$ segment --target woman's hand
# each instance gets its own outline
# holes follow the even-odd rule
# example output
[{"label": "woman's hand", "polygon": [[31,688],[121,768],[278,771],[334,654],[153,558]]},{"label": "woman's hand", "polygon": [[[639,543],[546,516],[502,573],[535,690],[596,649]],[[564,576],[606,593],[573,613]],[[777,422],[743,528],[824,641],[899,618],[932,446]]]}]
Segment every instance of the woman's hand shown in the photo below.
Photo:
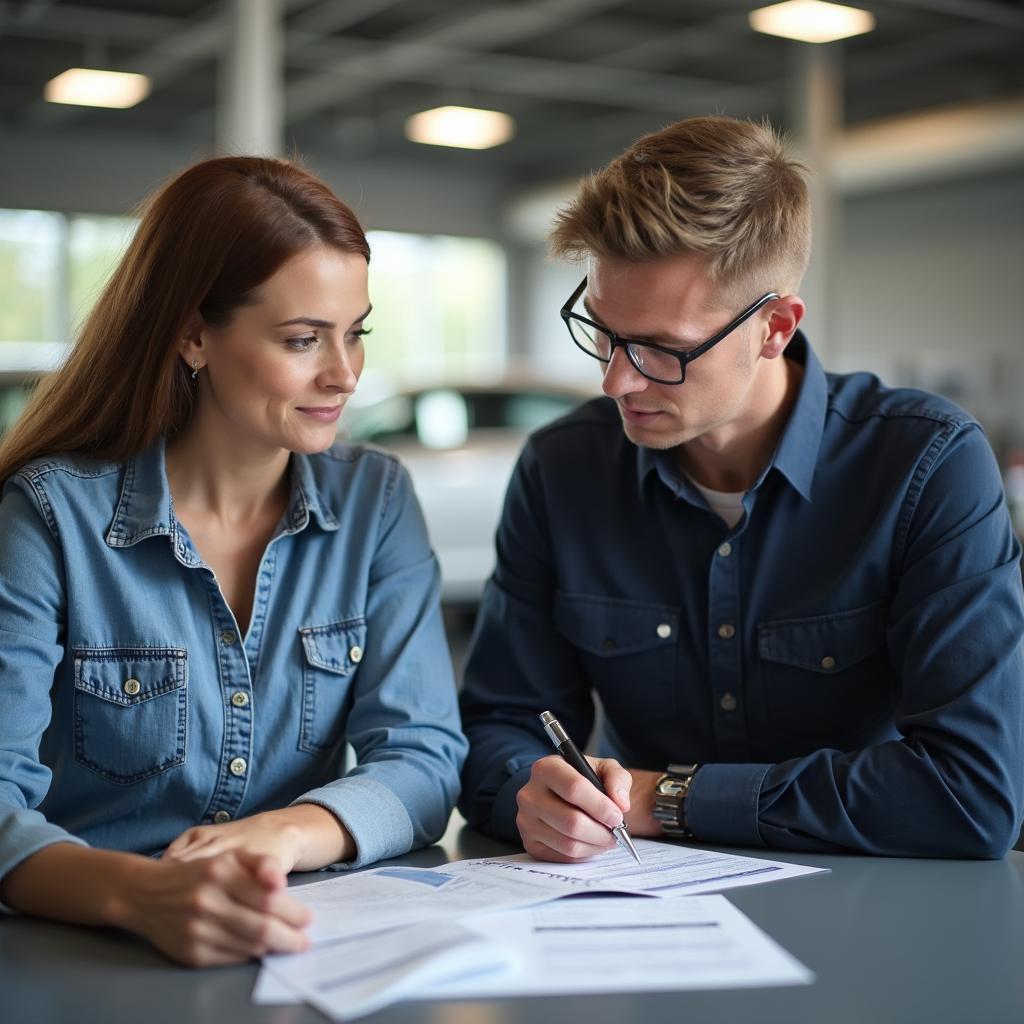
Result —
[{"label": "woman's hand", "polygon": [[310,940],[303,930],[313,918],[309,909],[287,894],[285,873],[272,856],[236,850],[187,862],[171,860],[150,862],[126,880],[111,922],[141,935],[168,957],[193,967],[240,963],[269,953],[299,952],[308,948]]},{"label": "woman's hand", "polygon": [[197,826],[187,830],[171,843],[163,854],[163,860],[189,861],[218,855],[230,851],[242,851],[273,856],[285,874],[294,870],[316,870],[328,864],[352,858],[356,851],[352,838],[333,814],[318,805],[299,804],[293,806],[218,825]]}]

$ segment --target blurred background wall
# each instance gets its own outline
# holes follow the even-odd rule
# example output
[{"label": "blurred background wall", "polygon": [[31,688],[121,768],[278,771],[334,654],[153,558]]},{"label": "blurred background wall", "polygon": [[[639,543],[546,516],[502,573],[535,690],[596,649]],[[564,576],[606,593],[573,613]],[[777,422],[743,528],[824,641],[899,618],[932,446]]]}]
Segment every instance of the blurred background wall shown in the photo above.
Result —
[{"label": "blurred background wall", "polygon": [[[371,287],[376,308],[363,397],[369,402],[408,382],[451,378],[484,384],[511,370],[587,391],[599,386],[589,361],[574,351],[557,314],[582,270],[547,260],[543,240],[552,215],[580,175],[600,166],[639,135],[687,115],[715,112],[770,120],[785,131],[817,175],[815,259],[803,292],[810,305],[807,329],[828,369],[872,369],[892,383],[921,385],[950,395],[982,419],[1008,472],[1012,500],[1024,514],[1024,352],[1019,307],[1024,251],[1024,4],[1019,0],[878,0],[854,5],[869,16],[870,29],[837,42],[805,43],[755,30],[750,17],[760,4],[735,0],[262,0],[9,0],[0,4],[0,381],[9,384],[0,418],[15,416],[28,373],[57,361],[133,229],[130,211],[150,190],[195,159],[220,151],[294,154],[331,183],[373,233]],[[483,150],[411,142],[408,118],[447,104],[498,111],[513,120],[511,138]],[[147,75],[148,95],[126,110],[47,102],[47,83],[73,66]]]}]

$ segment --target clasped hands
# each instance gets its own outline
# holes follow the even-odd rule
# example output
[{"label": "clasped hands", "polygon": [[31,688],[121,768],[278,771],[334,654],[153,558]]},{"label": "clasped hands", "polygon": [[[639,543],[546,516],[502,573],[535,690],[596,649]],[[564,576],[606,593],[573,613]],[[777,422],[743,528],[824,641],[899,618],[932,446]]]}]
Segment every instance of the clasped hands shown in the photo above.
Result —
[{"label": "clasped hands", "polygon": [[312,870],[355,855],[355,847],[350,835],[330,812],[314,804],[301,804],[228,823],[190,828],[172,842],[152,871],[141,873],[123,910],[122,925],[141,934],[166,955],[192,966],[237,963],[269,953],[298,952],[310,946],[306,929],[311,921],[311,911],[287,893],[286,875],[293,870]]}]

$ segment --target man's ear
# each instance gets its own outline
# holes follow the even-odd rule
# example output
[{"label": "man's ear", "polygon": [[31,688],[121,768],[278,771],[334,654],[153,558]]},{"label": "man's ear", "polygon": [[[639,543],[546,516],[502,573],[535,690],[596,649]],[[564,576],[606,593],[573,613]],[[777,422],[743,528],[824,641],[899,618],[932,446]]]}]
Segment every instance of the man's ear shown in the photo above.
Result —
[{"label": "man's ear", "polygon": [[189,319],[181,333],[177,342],[179,354],[190,370],[203,367],[206,363],[206,349],[202,335],[205,325],[200,315],[196,313]]},{"label": "man's ear", "polygon": [[768,334],[762,345],[761,356],[765,358],[776,358],[784,352],[806,311],[805,302],[797,295],[788,295],[772,301],[769,305]]}]

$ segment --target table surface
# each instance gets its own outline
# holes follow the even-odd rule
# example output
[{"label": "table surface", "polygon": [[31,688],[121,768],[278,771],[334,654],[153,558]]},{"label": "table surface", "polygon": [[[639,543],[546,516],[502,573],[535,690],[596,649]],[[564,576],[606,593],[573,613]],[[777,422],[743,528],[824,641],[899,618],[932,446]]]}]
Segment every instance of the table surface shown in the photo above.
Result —
[{"label": "table surface", "polygon": [[[770,858],[831,868],[831,873],[731,890],[726,897],[818,976],[812,986],[451,1002],[423,1002],[394,1005],[366,1019],[374,1024],[561,1024],[584,1019],[590,1024],[632,1021],[698,1024],[755,1020],[760,1024],[883,1022],[949,1024],[1024,1021],[1024,853],[1011,853],[1004,860],[979,862],[769,853]],[[256,1007],[249,1001],[258,965],[196,971],[174,966],[135,937],[116,932],[72,927],[24,918],[0,920],[0,1019],[6,1024],[108,1024],[112,1021],[145,1024],[247,1022],[258,1024],[310,1024],[325,1019],[306,1005]],[[398,862],[432,867],[448,860],[511,852],[511,848],[476,834],[455,819],[440,845],[399,858]],[[324,874],[293,876],[294,884],[322,878]]]}]

